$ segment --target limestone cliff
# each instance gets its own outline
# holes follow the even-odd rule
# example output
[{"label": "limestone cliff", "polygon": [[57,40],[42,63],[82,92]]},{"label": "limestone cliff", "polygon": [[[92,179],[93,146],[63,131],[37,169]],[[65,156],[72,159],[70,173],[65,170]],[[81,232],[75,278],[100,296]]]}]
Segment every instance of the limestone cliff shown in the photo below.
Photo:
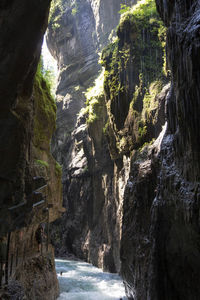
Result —
[{"label": "limestone cliff", "polygon": [[119,209],[118,201],[112,193],[113,187],[113,163],[110,158],[106,140],[102,130],[106,116],[102,116],[98,132],[98,147],[105,147],[98,154],[98,164],[95,157],[93,146],[93,142],[89,136],[86,120],[84,116],[77,117],[86,100],[84,93],[93,82],[101,67],[98,63],[99,57],[98,53],[109,41],[112,36],[111,32],[117,25],[119,20],[120,0],[104,1],[92,1],[54,1],[50,18],[50,24],[48,30],[47,43],[53,56],[57,59],[59,70],[59,82],[57,90],[57,128],[52,146],[53,154],[63,166],[63,190],[64,204],[67,211],[61,222],[57,220],[54,232],[54,239],[60,255],[70,252],[108,270],[115,271],[120,269],[119,256],[119,222],[121,207]]},{"label": "limestone cliff", "polygon": [[199,264],[200,260],[199,237],[199,149],[198,139],[199,135],[199,120],[197,116],[199,109],[199,87],[197,83],[199,76],[199,11],[199,1],[188,1],[174,2],[157,0],[157,7],[168,29],[167,34],[167,58],[172,74],[172,83],[167,99],[167,123],[161,136],[148,150],[133,158],[129,181],[126,187],[123,212],[123,225],[121,255],[122,265],[122,274],[125,282],[127,293],[130,299],[150,299],[154,300],[167,299],[199,299]]},{"label": "limestone cliff", "polygon": [[[58,294],[58,285],[55,272],[53,251],[47,240],[41,252],[39,252],[35,234],[39,224],[52,222],[59,216],[62,207],[61,196],[60,168],[56,164],[50,153],[50,140],[55,128],[55,118],[56,110],[54,102],[49,94],[47,85],[39,72],[35,76],[40,55],[42,41],[47,25],[50,1],[23,1],[13,0],[11,1],[1,1],[0,6],[1,25],[0,30],[1,35],[0,50],[0,74],[1,78],[0,95],[1,99],[0,120],[1,124],[0,137],[0,200],[1,204],[0,217],[1,259],[0,280],[2,284],[9,283],[4,295],[0,295],[1,299],[8,297],[19,297],[19,293],[29,299],[55,299]],[[49,287],[47,293],[46,288],[47,282]]]},{"label": "limestone cliff", "polygon": [[[121,262],[121,270],[128,298],[140,300],[199,299],[199,285],[199,151],[199,84],[199,1],[156,1],[157,8],[167,28],[167,32],[156,12],[155,1],[145,0],[126,12],[122,17],[117,30],[117,39],[104,49],[101,59],[106,70],[95,83],[94,87],[86,93],[87,102],[79,117],[74,117],[83,105],[84,99],[82,93],[91,83],[99,67],[94,63],[94,68],[89,68],[97,58],[96,51],[99,39],[95,20],[99,20],[98,14],[94,16],[94,1],[67,3],[67,7],[55,6],[53,21],[49,29],[49,45],[52,53],[57,59],[61,72],[57,94],[58,110],[58,127],[54,143],[54,151],[64,167],[63,179],[64,185],[64,201],[67,211],[61,222],[57,222],[54,232],[55,241],[60,250],[59,254],[70,252],[110,271],[119,271]],[[93,37],[95,42],[91,44],[91,24],[95,29]],[[166,61],[164,50],[165,34],[167,38],[167,50]],[[88,44],[81,47],[85,36]],[[171,85],[165,85],[171,76]],[[166,73],[166,66],[172,71]],[[109,2],[98,1],[101,5]],[[68,27],[62,31],[63,25]]]},{"label": "limestone cliff", "polygon": [[111,31],[117,26],[119,20],[120,0],[104,1],[97,1],[93,0],[89,1],[78,1],[67,0],[69,1],[54,0],[52,4],[47,37],[47,44],[52,54],[57,61],[59,70],[59,75],[57,91],[57,106],[58,110],[57,114],[58,118],[57,124],[56,137],[53,146],[53,151],[59,159],[62,164],[66,164],[65,160],[66,155],[61,153],[66,153],[65,149],[68,145],[72,131],[74,130],[77,119],[77,114],[84,105],[85,99],[83,92],[90,86],[97,75],[100,68],[98,61],[99,57],[98,53],[109,41],[112,37]]},{"label": "limestone cliff", "polygon": [[[78,25],[87,10],[82,10],[80,5],[74,12],[75,7],[71,6],[62,11],[62,6],[54,10],[54,19],[50,23],[48,39],[52,54],[57,58],[59,66],[62,67],[57,93],[58,123],[53,146],[53,152],[63,165],[64,201],[67,212],[61,221],[57,221],[53,230],[55,243],[60,255],[70,252],[112,272],[120,270],[120,261],[119,254],[121,235],[122,213],[124,189],[128,179],[130,168],[130,153],[144,144],[145,140],[149,142],[158,136],[164,122],[164,101],[169,87],[165,88],[159,98],[157,95],[162,89],[166,81],[166,77],[163,73],[164,53],[164,28],[151,1],[151,5],[142,8],[134,14],[131,10],[121,21],[117,31],[117,40],[104,50],[101,60],[106,70],[95,82],[94,87],[87,92],[84,97],[83,93],[94,78],[92,73],[83,76],[82,70],[88,70],[87,53],[83,46],[84,55],[80,55],[81,48],[79,38],[91,31],[94,23],[88,22],[88,31],[82,31],[83,26]],[[73,68],[60,64],[69,58],[73,64]],[[91,55],[96,57],[95,43],[90,49]],[[83,104],[85,97],[87,98],[86,107],[76,116]],[[94,75],[98,70],[97,61],[94,60]],[[94,22],[98,21],[99,17],[93,13]],[[87,46],[92,42],[87,35],[87,42]],[[78,40],[79,44],[74,43],[72,48],[72,40]],[[100,1],[100,7],[104,5],[111,5]],[[91,14],[85,20],[90,20]],[[115,8],[119,5],[115,2]]]}]

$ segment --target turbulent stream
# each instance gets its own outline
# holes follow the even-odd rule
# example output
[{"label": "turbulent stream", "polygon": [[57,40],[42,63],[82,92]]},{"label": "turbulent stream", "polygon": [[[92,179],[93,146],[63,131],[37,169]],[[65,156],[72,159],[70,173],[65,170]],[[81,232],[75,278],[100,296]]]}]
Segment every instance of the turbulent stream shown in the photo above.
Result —
[{"label": "turbulent stream", "polygon": [[67,260],[56,259],[56,269],[60,287],[60,295],[58,300],[63,300],[67,299],[74,300],[112,300],[127,299],[125,296],[124,287],[121,278],[116,274],[105,273],[90,264],[84,262]]}]

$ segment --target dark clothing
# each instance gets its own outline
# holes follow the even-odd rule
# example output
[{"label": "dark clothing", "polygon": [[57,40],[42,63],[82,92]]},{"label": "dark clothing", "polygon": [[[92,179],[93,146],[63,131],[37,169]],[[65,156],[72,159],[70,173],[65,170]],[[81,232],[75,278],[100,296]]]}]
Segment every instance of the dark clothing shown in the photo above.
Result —
[{"label": "dark clothing", "polygon": [[43,233],[43,229],[42,228],[38,228],[35,235],[36,239],[36,240],[38,243],[39,244],[43,243],[42,242]]}]

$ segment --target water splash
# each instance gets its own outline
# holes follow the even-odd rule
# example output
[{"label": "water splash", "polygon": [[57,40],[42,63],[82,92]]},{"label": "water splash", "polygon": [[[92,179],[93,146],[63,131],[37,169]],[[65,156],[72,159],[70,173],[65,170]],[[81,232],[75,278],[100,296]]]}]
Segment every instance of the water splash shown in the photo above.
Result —
[{"label": "water splash", "polygon": [[124,286],[120,277],[118,274],[114,274],[106,273],[90,264],[83,262],[76,261],[62,260],[56,259],[56,269],[59,282],[60,286],[60,291],[61,293],[58,300],[64,300],[68,299],[73,300],[119,300],[120,298],[124,300],[127,299],[125,296]]}]

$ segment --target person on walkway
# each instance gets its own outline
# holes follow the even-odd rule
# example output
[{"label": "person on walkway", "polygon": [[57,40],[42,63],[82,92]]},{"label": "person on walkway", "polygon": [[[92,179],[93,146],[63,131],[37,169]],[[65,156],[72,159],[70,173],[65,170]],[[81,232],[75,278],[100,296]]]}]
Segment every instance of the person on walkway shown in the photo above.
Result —
[{"label": "person on walkway", "polygon": [[44,230],[42,226],[43,225],[39,225],[38,229],[36,230],[35,237],[38,244],[38,252],[41,252],[42,255],[42,245],[44,234]]}]

